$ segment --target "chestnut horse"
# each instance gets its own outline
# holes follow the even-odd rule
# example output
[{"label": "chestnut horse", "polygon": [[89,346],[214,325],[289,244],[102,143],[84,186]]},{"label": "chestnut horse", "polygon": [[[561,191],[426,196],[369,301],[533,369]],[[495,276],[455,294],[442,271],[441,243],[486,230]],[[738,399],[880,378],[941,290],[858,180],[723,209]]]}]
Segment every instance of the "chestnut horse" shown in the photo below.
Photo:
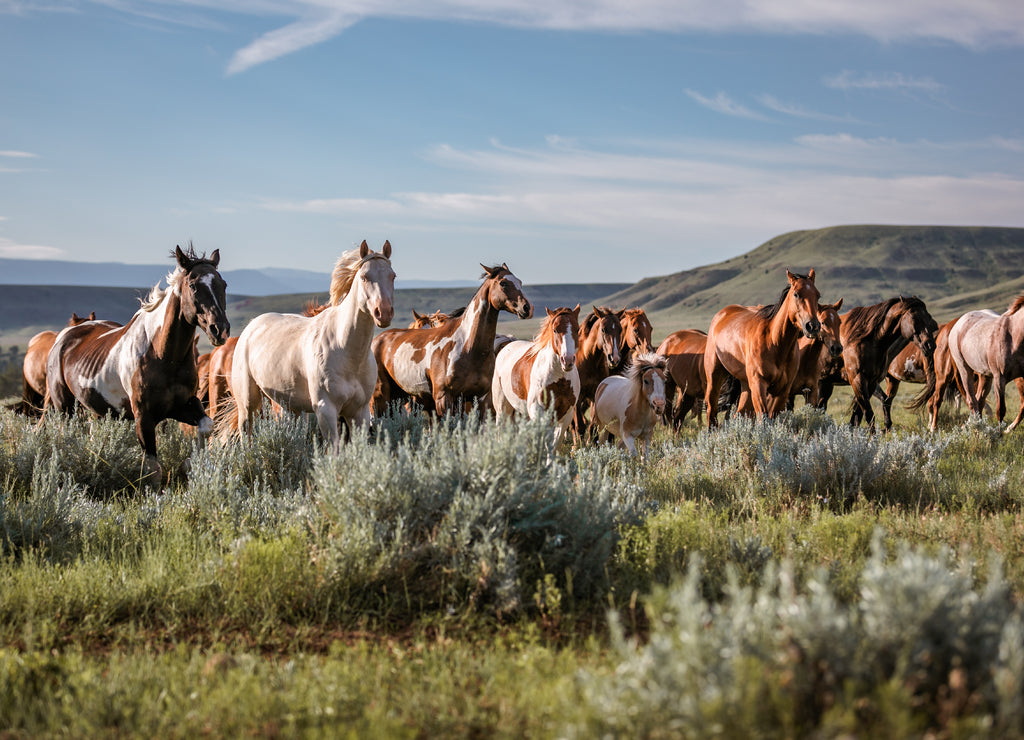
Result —
[{"label": "chestnut horse", "polygon": [[841,367],[834,370],[821,380],[819,407],[826,408],[834,386],[841,383],[849,384],[853,388],[854,398],[850,424],[856,427],[863,419],[873,430],[874,420],[871,398],[893,359],[911,341],[920,348],[927,362],[932,361],[938,327],[921,298],[900,296],[866,307],[855,307],[841,316],[841,336],[843,347],[843,362]]},{"label": "chestnut horse", "polygon": [[620,374],[628,367],[634,354],[639,353],[651,353],[655,351],[652,341],[653,328],[644,310],[639,308],[627,308],[618,312],[622,329],[620,343],[620,360],[613,372],[615,374]]},{"label": "chestnut horse", "polygon": [[800,338],[797,343],[798,365],[797,372],[790,390],[789,409],[793,408],[796,394],[804,395],[805,403],[813,407],[818,406],[820,378],[827,372],[830,362],[842,356],[841,323],[839,313],[843,300],[841,299],[834,304],[819,304],[818,317],[821,324],[819,335],[816,339]]},{"label": "chestnut horse", "polygon": [[499,313],[504,310],[524,319],[532,316],[533,308],[523,292],[522,283],[505,264],[493,267],[484,267],[484,281],[462,314],[449,319],[440,326],[415,329],[394,329],[380,333],[373,341],[372,349],[377,365],[377,381],[372,403],[374,415],[383,415],[392,402],[412,398],[427,410],[441,415],[462,410],[465,403],[484,398],[490,393],[495,360],[494,344]]},{"label": "chestnut horse", "polygon": [[565,307],[547,311],[547,316],[534,341],[515,340],[507,344],[496,357],[491,393],[491,400],[497,414],[511,416],[516,413],[535,419],[549,408],[554,410],[556,421],[555,444],[560,441],[571,421],[579,390],[579,376],[575,366],[577,340],[579,328],[578,322],[580,305],[572,309]]},{"label": "chestnut horse", "polygon": [[[704,358],[705,392],[709,429],[717,425],[718,398],[722,385],[729,375],[740,381],[740,391],[747,394],[755,416],[773,418],[786,407],[792,382],[797,370],[796,342],[800,335],[816,339],[820,330],[818,315],[819,292],[815,286],[815,273],[812,268],[806,277],[787,271],[788,284],[775,304],[758,308],[736,305],[726,306],[713,317],[709,330]],[[742,404],[740,411],[750,411]]]},{"label": "chestnut horse", "polygon": [[198,380],[194,339],[198,325],[214,346],[222,345],[231,331],[225,311],[225,282],[217,271],[220,250],[215,250],[209,258],[197,256],[190,246],[187,253],[175,248],[176,269],[167,276],[167,289],[154,287],[143,306],[124,327],[104,321],[90,321],[61,330],[47,359],[47,403],[69,415],[78,403],[99,415],[111,413],[135,419],[136,435],[145,452],[145,474],[159,478],[161,472],[156,453],[156,425],[167,417],[197,427],[203,437],[212,431],[212,423],[196,395]]},{"label": "chestnut horse", "polygon": [[353,425],[366,425],[369,421],[368,405],[376,379],[376,366],[370,348],[375,326],[387,327],[392,319],[395,274],[391,265],[392,246],[386,240],[380,253],[372,251],[364,240],[358,249],[346,251],[337,261],[332,276],[329,307],[313,316],[294,314],[267,313],[255,317],[241,333],[233,355],[230,388],[237,410],[238,428],[244,430],[258,411],[265,396],[291,412],[314,412],[323,439],[334,453],[340,449],[339,419],[345,426],[346,432],[351,432]]},{"label": "chestnut horse", "polygon": [[[967,312],[953,324],[948,334],[948,351],[972,414],[980,415],[984,401],[989,389],[994,386],[996,394],[996,420],[1002,422],[1006,414],[1005,387],[1008,381],[1024,377],[1024,295],[1020,295],[1012,302],[1007,310],[1001,315],[989,310]],[[1005,431],[1009,433],[1015,429],[1024,415],[1024,401],[1018,415]]]},{"label": "chestnut horse", "polygon": [[[29,341],[23,364],[23,392],[21,401],[9,407],[17,413],[38,417],[42,412],[46,390],[46,363],[48,354],[57,337],[57,331],[47,330],[35,334]],[[75,326],[82,323],[95,320],[95,311],[85,318],[80,317],[74,312],[66,326]]]},{"label": "chestnut horse", "polygon": [[586,424],[586,414],[592,403],[598,385],[620,365],[622,333],[622,314],[605,307],[593,306],[592,310],[586,317],[580,327],[576,365],[580,379],[580,388],[573,420],[573,426],[577,437],[583,434]]},{"label": "chestnut horse", "polygon": [[623,376],[610,376],[599,383],[594,402],[594,425],[600,432],[599,441],[604,442],[610,433],[617,437],[620,444],[633,456],[637,455],[636,440],[641,442],[641,457],[645,459],[651,438],[665,407],[665,357],[652,353],[637,353]]},{"label": "chestnut horse", "polygon": [[[674,428],[679,429],[687,414],[692,410],[699,426],[701,422],[701,410],[706,386],[703,367],[707,336],[705,332],[693,328],[675,332],[666,337],[657,349],[657,354],[666,357],[665,389],[666,403],[666,416],[670,417]],[[677,389],[679,394],[679,401],[676,405]]]}]

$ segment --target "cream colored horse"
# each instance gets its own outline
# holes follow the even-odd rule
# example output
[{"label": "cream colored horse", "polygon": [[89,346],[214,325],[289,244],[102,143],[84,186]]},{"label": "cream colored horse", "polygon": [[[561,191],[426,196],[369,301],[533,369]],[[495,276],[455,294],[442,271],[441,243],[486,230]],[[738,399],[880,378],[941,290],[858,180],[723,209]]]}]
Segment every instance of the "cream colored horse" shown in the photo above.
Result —
[{"label": "cream colored horse", "polygon": [[394,273],[390,264],[391,244],[385,241],[381,253],[372,252],[364,240],[358,249],[345,252],[336,264],[332,278],[329,307],[313,316],[294,314],[267,313],[254,318],[241,334],[234,352],[230,391],[236,403],[239,429],[244,429],[259,409],[264,396],[293,412],[314,412],[323,437],[336,452],[340,444],[339,417],[351,432],[352,425],[366,425],[369,420],[369,404],[377,378],[377,364],[369,347],[376,327],[388,327],[393,317]]},{"label": "cream colored horse", "polygon": [[604,442],[610,433],[617,437],[620,444],[633,455],[637,454],[636,440],[640,441],[642,448],[641,457],[645,459],[653,431],[664,411],[666,402],[665,387],[666,357],[653,353],[642,353],[635,356],[624,376],[611,376],[603,380],[597,388],[594,405],[594,423],[600,434],[599,441]]}]

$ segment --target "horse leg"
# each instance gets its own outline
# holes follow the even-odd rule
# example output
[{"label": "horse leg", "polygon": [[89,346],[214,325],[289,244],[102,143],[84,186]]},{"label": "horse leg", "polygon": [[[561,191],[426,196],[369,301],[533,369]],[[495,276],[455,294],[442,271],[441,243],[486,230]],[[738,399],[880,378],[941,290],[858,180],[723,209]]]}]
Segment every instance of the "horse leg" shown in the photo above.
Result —
[{"label": "horse leg", "polygon": [[328,398],[322,397],[314,400],[314,411],[321,434],[331,451],[336,454],[340,451],[339,414],[338,407]]},{"label": "horse leg", "polygon": [[1005,391],[1006,381],[1002,373],[996,373],[989,382],[994,386],[996,393],[996,419],[998,423],[1002,422],[1005,416],[1006,409],[1005,398]]},{"label": "horse leg", "polygon": [[144,452],[144,456],[141,479],[145,483],[154,483],[158,486],[162,479],[162,470],[156,453],[156,426],[157,420],[152,417],[146,409],[138,407],[133,403],[133,412],[135,416],[136,436]]},{"label": "horse leg", "polygon": [[721,388],[727,374],[725,368],[716,359],[705,363],[705,373],[707,381],[705,392],[705,402],[707,410],[708,422],[707,426],[709,430],[717,426],[718,398]]},{"label": "horse leg", "polygon": [[887,384],[885,392],[881,399],[884,419],[884,429],[889,430],[892,426],[891,409],[893,400],[898,391],[900,381],[890,376],[887,378]]},{"label": "horse leg", "polygon": [[187,399],[184,404],[174,409],[171,413],[170,418],[185,424],[197,427],[198,434],[202,442],[213,432],[213,421],[206,413],[201,401],[197,397],[193,396]]},{"label": "horse leg", "polygon": [[1013,431],[1019,424],[1024,416],[1024,377],[1019,377],[1014,380],[1017,387],[1020,400],[1020,407],[1017,415],[1014,420],[1005,431],[1008,433]]},{"label": "horse leg", "polygon": [[637,450],[634,437],[624,432],[621,438],[622,443],[632,457],[637,457]]}]

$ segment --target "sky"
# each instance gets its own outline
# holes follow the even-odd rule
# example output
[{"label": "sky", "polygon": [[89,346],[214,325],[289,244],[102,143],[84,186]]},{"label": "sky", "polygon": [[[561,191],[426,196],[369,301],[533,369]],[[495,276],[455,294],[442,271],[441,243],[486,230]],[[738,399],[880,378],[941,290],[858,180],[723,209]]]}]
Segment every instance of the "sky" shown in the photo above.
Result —
[{"label": "sky", "polygon": [[728,259],[788,231],[862,223],[1024,226],[1024,2],[1017,0],[387,0],[0,0],[0,257],[160,263],[179,242],[221,253],[222,268],[279,267],[329,271],[340,254],[365,239],[376,249],[389,239],[399,280],[475,281],[483,264],[506,263],[525,283],[630,282]]}]

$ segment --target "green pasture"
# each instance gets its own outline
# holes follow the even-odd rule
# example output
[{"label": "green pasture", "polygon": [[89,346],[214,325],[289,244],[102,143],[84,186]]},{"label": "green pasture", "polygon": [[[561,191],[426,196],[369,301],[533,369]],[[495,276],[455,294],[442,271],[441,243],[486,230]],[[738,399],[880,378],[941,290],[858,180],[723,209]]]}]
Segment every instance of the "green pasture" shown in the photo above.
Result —
[{"label": "green pasture", "polygon": [[0,733],[7,737],[341,736],[346,737],[1018,737],[1024,735],[1024,436],[947,408],[941,433],[928,434],[924,417],[897,406],[894,432],[874,435],[845,426],[849,394],[840,389],[827,415],[802,408],[768,424],[736,419],[710,434],[689,421],[678,435],[661,428],[645,462],[610,447],[553,448],[546,422],[499,423],[398,414],[376,421],[335,456],[323,453],[310,420],[261,418],[249,439],[199,445],[176,425],[163,424],[158,445],[167,478],[157,490],[139,486],[140,453],[130,423],[105,419],[47,417],[40,425],[0,408]]}]

